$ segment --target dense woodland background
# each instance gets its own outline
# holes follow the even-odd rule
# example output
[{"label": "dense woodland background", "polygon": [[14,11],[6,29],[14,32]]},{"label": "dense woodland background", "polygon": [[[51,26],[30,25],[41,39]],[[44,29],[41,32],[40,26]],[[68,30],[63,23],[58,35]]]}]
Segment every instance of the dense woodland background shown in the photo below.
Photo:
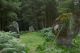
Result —
[{"label": "dense woodland background", "polygon": [[[1,30],[0,35],[0,53],[79,53],[80,51],[79,52],[80,46],[80,35],[77,34],[80,34],[80,0],[0,0],[0,32]],[[18,41],[19,40],[22,42],[17,43]],[[23,43],[26,45],[19,45]],[[39,43],[37,42],[40,41]],[[15,44],[16,42],[16,46]],[[17,51],[16,49],[17,47]],[[43,44],[40,44],[41,43]]]},{"label": "dense woodland background", "polygon": [[[1,0],[0,3],[0,9],[1,7],[0,11],[1,15],[0,13],[1,17],[0,15],[1,19],[0,17],[1,22],[0,20],[1,25],[0,26],[1,30],[6,30],[6,26],[8,26],[11,21],[12,23],[12,20],[14,20],[18,21],[20,29],[21,30],[28,30],[28,27],[31,25],[35,26],[33,27],[37,29],[41,28],[50,27],[55,23],[55,19],[60,15],[63,13],[74,13],[71,11],[74,11],[74,8],[79,7],[78,5],[76,6],[74,6],[74,2],[70,0],[66,1],[67,0],[59,0],[61,1],[55,0],[57,1],[53,0],[33,0],[35,1],[31,0],[20,0],[22,1],[18,0],[13,0],[15,1],[9,0],[11,1],[5,0]],[[76,14],[80,11],[76,11],[77,13]],[[75,10],[77,10],[76,8]]]}]

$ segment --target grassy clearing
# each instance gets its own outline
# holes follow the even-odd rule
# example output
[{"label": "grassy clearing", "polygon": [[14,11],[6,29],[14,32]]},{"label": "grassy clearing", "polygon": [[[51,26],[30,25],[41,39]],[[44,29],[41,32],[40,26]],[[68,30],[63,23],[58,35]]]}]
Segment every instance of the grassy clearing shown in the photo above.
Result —
[{"label": "grassy clearing", "polygon": [[38,45],[42,45],[45,40],[43,37],[41,37],[42,34],[38,32],[32,32],[23,34],[22,35],[20,39],[22,42],[23,44],[24,42],[29,49],[30,49],[29,52],[30,53],[37,53],[35,51],[38,46]]},{"label": "grassy clearing", "polygon": [[[74,40],[73,38],[73,43],[74,47],[70,48],[64,48],[60,46],[56,45],[56,43],[54,42],[46,42],[44,37],[40,36],[42,35],[44,35],[38,32],[29,32],[27,33],[23,33],[20,39],[22,43],[25,43],[26,45],[26,49],[28,46],[29,50],[28,53],[75,53],[79,52],[80,53],[80,35],[78,35]],[[40,44],[40,48],[39,46]],[[36,50],[37,48],[37,52]],[[75,42],[75,43],[74,44],[74,42]],[[44,43],[45,43],[45,44],[44,45]]]}]

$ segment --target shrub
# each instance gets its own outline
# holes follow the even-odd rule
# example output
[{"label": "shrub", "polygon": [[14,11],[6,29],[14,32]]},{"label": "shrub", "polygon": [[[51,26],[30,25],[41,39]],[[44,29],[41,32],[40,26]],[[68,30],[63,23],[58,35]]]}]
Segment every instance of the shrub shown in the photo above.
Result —
[{"label": "shrub", "polygon": [[73,39],[73,47],[69,48],[64,47],[60,45],[57,45],[56,42],[50,42],[52,41],[48,42],[44,42],[44,44],[43,45],[39,45],[37,48],[38,53],[80,53],[80,35],[79,35]]},{"label": "shrub", "polygon": [[45,37],[47,41],[55,40],[54,39],[54,33],[52,31],[52,27],[48,27],[50,28],[45,28],[40,31],[40,32],[44,34],[43,37]]},{"label": "shrub", "polygon": [[12,35],[11,33],[7,32],[0,32],[0,53],[26,53],[25,50],[25,45],[20,43],[19,39],[18,39],[13,36]]},{"label": "shrub", "polygon": [[10,35],[15,37],[18,38],[20,37],[20,34],[15,32],[10,32]]}]

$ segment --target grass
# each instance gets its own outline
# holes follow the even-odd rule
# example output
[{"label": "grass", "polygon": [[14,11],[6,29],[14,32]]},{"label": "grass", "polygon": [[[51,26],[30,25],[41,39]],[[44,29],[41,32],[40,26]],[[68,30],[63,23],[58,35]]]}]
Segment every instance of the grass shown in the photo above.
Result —
[{"label": "grass", "polygon": [[36,53],[36,51],[35,51],[38,46],[38,45],[42,45],[45,40],[43,37],[41,37],[42,34],[38,32],[32,32],[28,33],[22,34],[20,39],[23,44],[24,42],[29,49],[30,49],[29,52],[30,53]]},{"label": "grass", "polygon": [[[72,44],[76,47],[69,48],[71,49],[67,48],[59,47],[59,46],[52,42],[50,43],[51,42],[48,43],[47,41],[45,45],[44,46],[45,38],[40,35],[44,35],[38,32],[27,32],[29,33],[24,33],[22,34],[20,39],[22,43],[25,43],[27,47],[26,48],[28,47],[29,49],[28,53],[48,53],[46,52],[51,53],[75,53],[79,52],[80,53],[80,35],[79,35],[74,39],[75,41],[76,42]],[[41,48],[45,48],[46,49],[37,51],[35,50],[40,48],[36,48],[40,45],[41,45]]]}]

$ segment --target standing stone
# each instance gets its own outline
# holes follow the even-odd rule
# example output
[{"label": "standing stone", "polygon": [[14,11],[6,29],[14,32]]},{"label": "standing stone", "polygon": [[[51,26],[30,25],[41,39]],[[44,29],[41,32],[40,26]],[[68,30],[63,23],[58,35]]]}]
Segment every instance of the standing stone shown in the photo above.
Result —
[{"label": "standing stone", "polygon": [[19,27],[18,22],[14,21],[9,25],[9,30],[12,32],[16,32],[17,34],[17,36],[15,36],[19,38]]},{"label": "standing stone", "polygon": [[14,21],[8,26],[10,27],[10,31],[19,33],[19,26],[17,22],[15,21]]},{"label": "standing stone", "polygon": [[29,29],[30,33],[31,32],[35,31],[34,27],[32,26],[30,26]]}]

